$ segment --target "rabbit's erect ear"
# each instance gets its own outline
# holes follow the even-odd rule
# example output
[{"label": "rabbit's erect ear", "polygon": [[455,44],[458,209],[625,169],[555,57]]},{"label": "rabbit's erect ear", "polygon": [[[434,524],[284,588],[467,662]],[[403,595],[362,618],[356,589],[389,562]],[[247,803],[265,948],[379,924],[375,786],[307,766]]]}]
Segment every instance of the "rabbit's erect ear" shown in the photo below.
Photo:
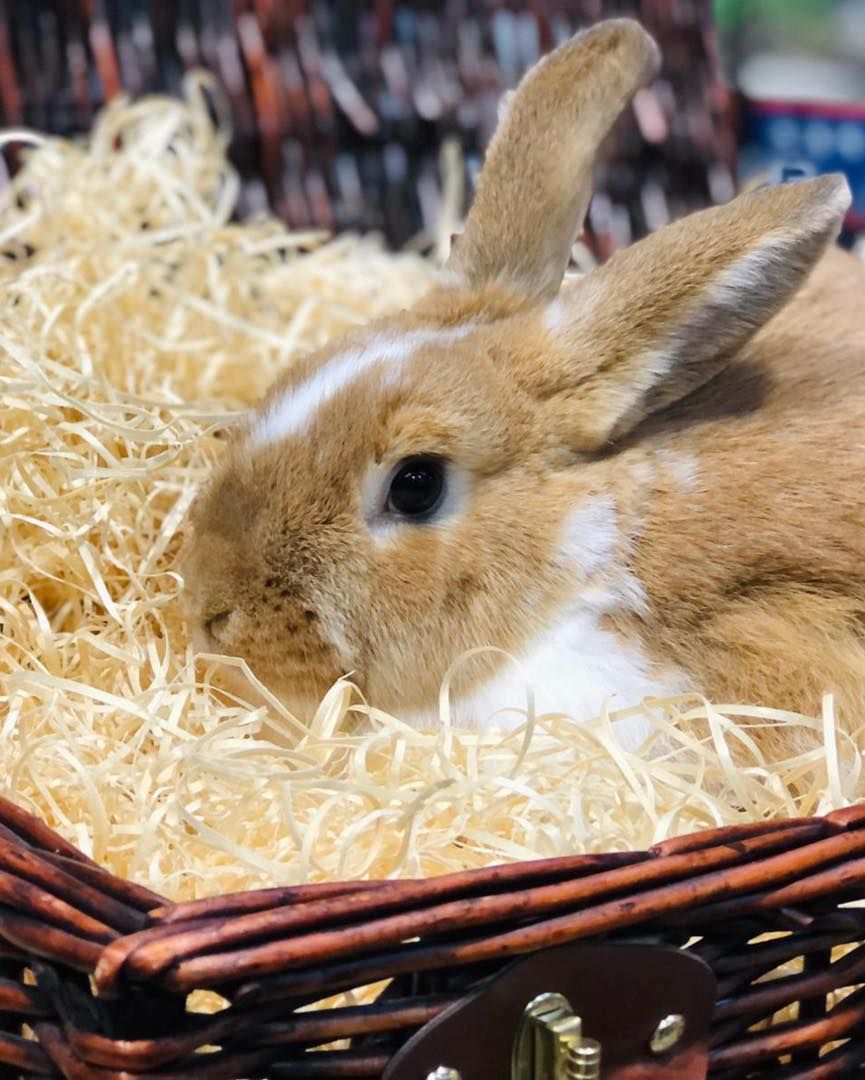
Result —
[{"label": "rabbit's erect ear", "polygon": [[837,234],[851,198],[844,176],[830,176],[757,189],[719,207],[695,213],[616,254],[607,264],[566,288],[547,308],[543,321],[552,338],[552,353],[543,363],[517,373],[523,384],[547,402],[550,423],[577,449],[594,450],[624,435],[646,416],[683,397],[715,375],[746,342],[784,306]]},{"label": "rabbit's erect ear", "polygon": [[468,287],[503,281],[531,298],[553,296],[561,284],[571,248],[581,228],[591,193],[592,169],[598,147],[635,91],[655,75],[659,66],[658,49],[647,33],[631,19],[606,20],[568,41],[531,68],[500,110],[500,123],[488,149],[466,224],[447,265]]}]

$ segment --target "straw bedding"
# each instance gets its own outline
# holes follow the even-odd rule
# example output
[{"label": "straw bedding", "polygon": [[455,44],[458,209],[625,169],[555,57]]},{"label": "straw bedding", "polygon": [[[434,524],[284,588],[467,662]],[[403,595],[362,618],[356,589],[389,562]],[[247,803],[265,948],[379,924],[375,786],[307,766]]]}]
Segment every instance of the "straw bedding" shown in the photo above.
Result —
[{"label": "straw bedding", "polygon": [[[219,430],[262,392],[279,368],[329,337],[419,296],[431,280],[433,264],[416,254],[388,254],[374,239],[290,234],[272,219],[230,223],[238,183],[226,159],[227,131],[201,80],[192,79],[183,101],[157,99],[109,106],[84,145],[11,132],[4,141],[26,144],[26,162],[0,204],[0,692],[0,788],[106,865],[171,897],[184,899],[267,884],[354,877],[416,875],[559,853],[634,848],[703,826],[826,811],[860,795],[861,734],[836,731],[829,699],[816,717],[713,705],[695,697],[645,704],[653,735],[639,754],[625,753],[616,743],[608,715],[581,727],[565,717],[535,717],[528,701],[525,725],[506,733],[451,730],[445,704],[439,730],[417,732],[362,702],[348,682],[337,683],[310,724],[300,724],[265,695],[249,702],[227,691],[220,660],[193,655],[178,600],[182,584],[176,567],[187,507],[221,447]],[[817,733],[818,748],[786,760],[765,760],[748,734],[752,725],[782,723]]]}]

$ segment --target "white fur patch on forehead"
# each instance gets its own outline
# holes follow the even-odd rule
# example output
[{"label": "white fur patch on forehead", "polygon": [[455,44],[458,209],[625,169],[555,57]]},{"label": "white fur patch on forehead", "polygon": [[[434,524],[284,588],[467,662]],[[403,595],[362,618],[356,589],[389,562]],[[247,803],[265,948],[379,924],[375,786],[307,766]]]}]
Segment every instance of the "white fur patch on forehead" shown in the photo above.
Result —
[{"label": "white fur patch on forehead", "polygon": [[475,327],[470,325],[444,329],[421,329],[400,334],[378,335],[348,351],[336,354],[297,386],[290,387],[253,422],[250,438],[253,445],[261,446],[299,434],[305,430],[322,407],[340,392],[377,366],[387,365],[387,382],[393,386],[407,362],[419,348],[429,345],[443,344],[463,338]]}]

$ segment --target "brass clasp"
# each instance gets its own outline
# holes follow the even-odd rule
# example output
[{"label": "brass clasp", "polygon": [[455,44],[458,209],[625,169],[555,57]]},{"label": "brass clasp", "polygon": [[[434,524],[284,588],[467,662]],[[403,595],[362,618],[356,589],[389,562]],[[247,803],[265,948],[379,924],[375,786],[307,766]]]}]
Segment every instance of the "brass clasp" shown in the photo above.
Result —
[{"label": "brass clasp", "polygon": [[512,1080],[599,1080],[601,1048],[597,1041],[583,1037],[581,1019],[574,1012],[567,998],[557,993],[544,993],[534,998],[525,1008],[513,1043],[511,1075]]}]

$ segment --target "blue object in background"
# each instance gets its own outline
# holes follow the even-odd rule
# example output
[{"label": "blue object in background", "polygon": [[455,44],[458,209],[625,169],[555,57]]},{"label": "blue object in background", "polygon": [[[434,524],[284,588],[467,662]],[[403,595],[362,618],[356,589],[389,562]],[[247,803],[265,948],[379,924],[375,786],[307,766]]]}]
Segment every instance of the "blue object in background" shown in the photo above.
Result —
[{"label": "blue object in background", "polygon": [[746,101],[740,162],[741,170],[746,176],[770,170],[780,179],[794,175],[814,175],[842,171],[847,176],[853,192],[853,204],[845,226],[854,231],[865,231],[865,103],[752,100]]}]

